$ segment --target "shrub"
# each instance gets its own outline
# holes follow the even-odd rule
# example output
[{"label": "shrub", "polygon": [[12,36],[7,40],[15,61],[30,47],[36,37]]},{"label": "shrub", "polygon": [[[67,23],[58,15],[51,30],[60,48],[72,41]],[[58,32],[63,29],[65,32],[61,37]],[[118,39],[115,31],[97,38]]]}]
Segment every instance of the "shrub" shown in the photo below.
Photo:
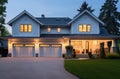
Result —
[{"label": "shrub", "polygon": [[89,58],[92,58],[92,54],[93,53],[89,52],[88,53]]},{"label": "shrub", "polygon": [[89,53],[88,51],[88,55],[90,59],[94,59],[95,58],[90,51]]},{"label": "shrub", "polygon": [[66,54],[68,55],[72,55],[73,51],[73,46],[66,46]]},{"label": "shrub", "polygon": [[72,56],[72,55],[63,54],[63,58],[68,59],[74,58]]},{"label": "shrub", "polygon": [[75,58],[76,57],[76,53],[74,48],[73,50],[72,57]]},{"label": "shrub", "polygon": [[116,53],[111,53],[113,54],[107,54],[106,57],[108,59],[120,59],[120,55]]}]

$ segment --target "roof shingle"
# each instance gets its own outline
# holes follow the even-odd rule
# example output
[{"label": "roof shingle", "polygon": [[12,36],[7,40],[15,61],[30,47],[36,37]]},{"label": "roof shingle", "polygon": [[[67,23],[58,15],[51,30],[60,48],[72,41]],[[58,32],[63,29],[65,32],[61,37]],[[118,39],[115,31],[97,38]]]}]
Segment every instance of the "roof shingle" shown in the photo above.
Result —
[{"label": "roof shingle", "polygon": [[71,19],[67,17],[43,17],[45,18],[39,17],[41,18],[37,17],[36,19],[42,23],[44,24],[42,25],[55,25],[59,26],[57,25],[63,26],[67,26],[68,24],[69,21],[70,23]]}]

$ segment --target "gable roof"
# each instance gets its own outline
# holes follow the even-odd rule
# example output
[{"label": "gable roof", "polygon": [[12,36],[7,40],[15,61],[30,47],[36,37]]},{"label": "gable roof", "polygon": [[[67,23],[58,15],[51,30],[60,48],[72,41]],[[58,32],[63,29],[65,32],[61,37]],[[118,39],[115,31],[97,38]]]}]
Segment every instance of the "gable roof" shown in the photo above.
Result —
[{"label": "gable roof", "polygon": [[81,16],[86,13],[90,15],[92,17],[97,21],[103,25],[106,25],[104,23],[93,14],[87,10],[84,10],[84,11],[76,15],[68,24],[71,24],[72,23]]},{"label": "gable roof", "polygon": [[22,12],[14,18],[8,22],[9,25],[13,25],[11,24],[18,19],[25,14],[29,16],[31,18],[36,22],[42,25],[43,24],[39,21],[33,16],[28,12],[25,10]]},{"label": "gable roof", "polygon": [[44,25],[56,25],[60,26],[58,25],[63,26],[67,26],[69,24],[67,23],[71,21],[71,19],[67,17],[43,17],[45,18],[41,17],[39,18],[35,18],[38,20]]}]

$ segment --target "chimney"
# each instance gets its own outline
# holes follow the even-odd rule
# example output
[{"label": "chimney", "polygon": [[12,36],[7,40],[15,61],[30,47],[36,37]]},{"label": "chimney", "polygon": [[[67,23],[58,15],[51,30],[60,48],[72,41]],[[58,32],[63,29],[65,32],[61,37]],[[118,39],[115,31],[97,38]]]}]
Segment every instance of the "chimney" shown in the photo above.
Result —
[{"label": "chimney", "polygon": [[40,16],[43,18],[45,18],[45,15],[43,14]]}]

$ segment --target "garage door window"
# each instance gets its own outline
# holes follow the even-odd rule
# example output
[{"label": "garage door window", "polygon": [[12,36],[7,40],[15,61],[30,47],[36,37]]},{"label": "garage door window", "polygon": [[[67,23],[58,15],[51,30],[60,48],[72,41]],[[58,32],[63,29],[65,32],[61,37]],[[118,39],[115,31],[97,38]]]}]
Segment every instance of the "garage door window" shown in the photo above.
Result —
[{"label": "garage door window", "polygon": [[52,45],[52,47],[60,47],[62,45]]},{"label": "garage door window", "polygon": [[49,45],[41,45],[39,46],[45,47],[49,47]]},{"label": "garage door window", "polygon": [[19,44],[14,44],[14,46],[23,46],[25,45]]},{"label": "garage door window", "polygon": [[27,46],[35,46],[33,45],[24,45]]}]

